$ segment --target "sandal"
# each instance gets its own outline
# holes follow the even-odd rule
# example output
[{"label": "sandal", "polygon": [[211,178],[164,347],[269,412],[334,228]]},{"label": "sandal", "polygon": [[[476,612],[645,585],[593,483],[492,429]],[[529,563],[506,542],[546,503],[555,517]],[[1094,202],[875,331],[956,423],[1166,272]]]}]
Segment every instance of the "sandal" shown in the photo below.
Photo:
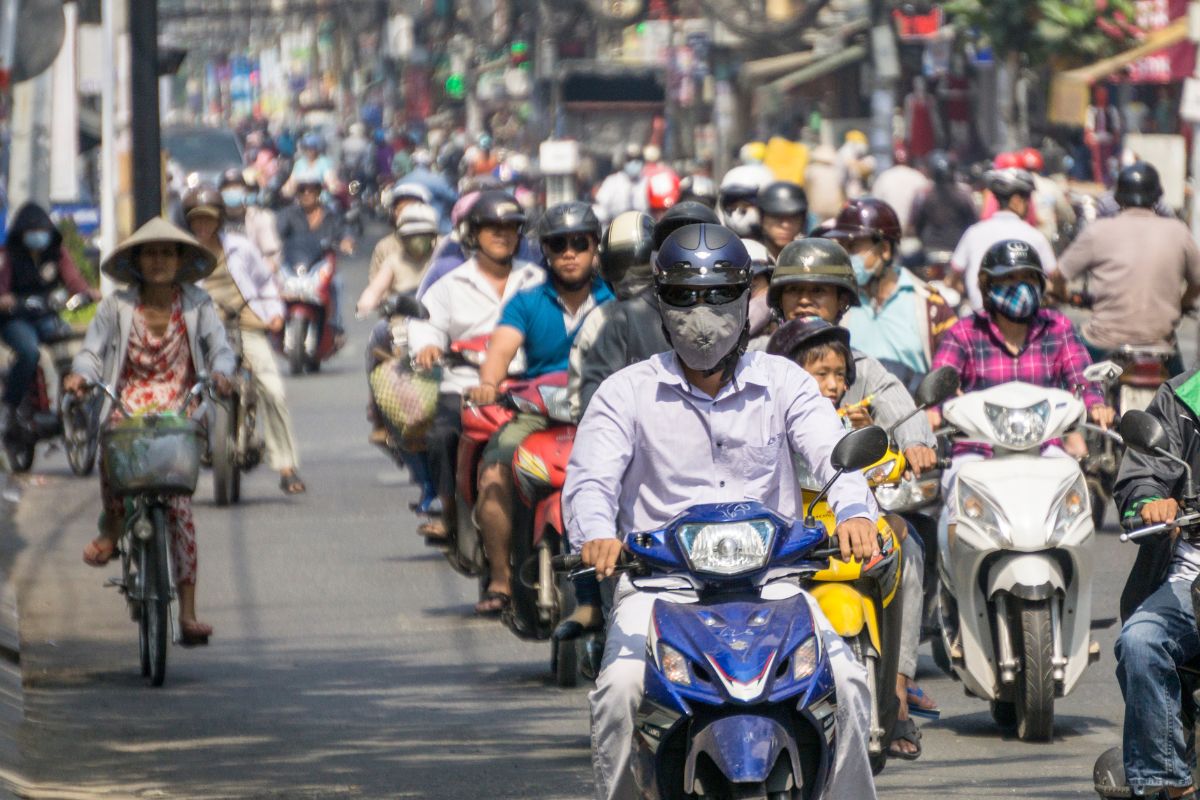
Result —
[{"label": "sandal", "polygon": [[439,545],[446,542],[448,538],[448,534],[443,523],[440,519],[432,519],[418,526],[417,532],[426,539],[427,544],[435,545]]},{"label": "sandal", "polygon": [[211,626],[197,621],[180,622],[180,645],[186,647],[203,646],[208,644],[209,638],[212,634],[213,630]]},{"label": "sandal", "polygon": [[[82,559],[89,565],[95,567],[102,567],[108,564],[117,553],[116,543],[106,537],[99,537],[86,544]],[[103,546],[107,544],[107,549]]]},{"label": "sandal", "polygon": [[[940,718],[940,710],[930,696],[925,693],[918,685],[907,686],[907,699],[909,714],[915,716],[931,720],[936,720]],[[932,706],[921,704],[923,703],[934,703]]]},{"label": "sandal", "polygon": [[285,494],[292,495],[302,494],[306,492],[306,486],[297,473],[294,471],[285,475],[281,475],[280,484],[280,488]]},{"label": "sandal", "polygon": [[501,592],[488,591],[484,593],[482,599],[474,606],[474,610],[477,615],[484,616],[497,616],[503,613],[509,606],[511,602],[511,595]]},{"label": "sandal", "polygon": [[[892,733],[892,742],[889,746],[888,752],[889,758],[898,758],[902,760],[914,761],[920,758],[922,754],[921,741],[921,733],[911,719],[896,720]],[[908,742],[915,747],[915,751],[910,752],[896,747],[898,741]]]}]

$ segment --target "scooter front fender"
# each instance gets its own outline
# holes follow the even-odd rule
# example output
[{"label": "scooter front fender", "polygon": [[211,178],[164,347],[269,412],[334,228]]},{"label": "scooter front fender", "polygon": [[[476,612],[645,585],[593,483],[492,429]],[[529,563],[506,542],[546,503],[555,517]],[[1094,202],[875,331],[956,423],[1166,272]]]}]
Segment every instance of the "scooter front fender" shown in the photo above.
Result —
[{"label": "scooter front fender", "polygon": [[1022,554],[1015,553],[1003,557],[992,566],[987,577],[987,598],[991,598],[1002,591],[1025,600],[1034,601],[1047,599],[1057,593],[1066,593],[1066,583],[1061,566],[1056,560],[1042,553]]},{"label": "scooter front fender", "polygon": [[688,792],[696,792],[695,777],[697,760],[700,754],[706,754],[729,781],[737,783],[761,783],[768,779],[781,753],[787,752],[794,776],[801,776],[798,748],[793,737],[775,720],[768,717],[747,714],[721,718],[713,721],[692,737],[685,767],[684,784]]},{"label": "scooter front fender", "polygon": [[535,512],[534,519],[533,539],[535,548],[543,540],[548,527],[558,533],[561,541],[564,531],[564,527],[561,503],[561,491],[556,491],[538,502]]}]

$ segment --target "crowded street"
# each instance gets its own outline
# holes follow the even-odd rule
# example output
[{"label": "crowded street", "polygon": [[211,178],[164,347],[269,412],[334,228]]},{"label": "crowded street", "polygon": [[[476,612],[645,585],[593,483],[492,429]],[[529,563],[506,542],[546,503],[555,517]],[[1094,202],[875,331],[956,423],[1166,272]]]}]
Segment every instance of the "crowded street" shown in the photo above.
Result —
[{"label": "crowded street", "polygon": [[[415,533],[416,518],[407,507],[417,494],[404,475],[365,441],[365,387],[353,356],[369,325],[353,323],[350,349],[317,375],[288,380],[310,492],[298,499],[280,497],[267,472],[250,473],[240,507],[215,508],[207,484],[197,492],[204,591],[199,601],[221,638],[206,650],[174,651],[168,689],[148,693],[136,671],[136,635],[114,590],[102,588],[104,573],[80,570],[77,550],[94,525],[95,482],[72,477],[59,454],[25,488],[18,518],[15,578],[20,590],[27,715],[20,741],[30,772],[45,797],[315,798],[357,797],[582,799],[591,793],[586,690],[554,687],[545,643],[520,642],[500,626],[471,613],[477,592]],[[938,670],[922,647],[920,680],[942,705],[943,720],[923,725],[925,756],[918,764],[894,763],[877,779],[881,798],[923,800],[933,792],[973,798],[1080,798],[1092,796],[1091,761],[1120,738],[1122,708],[1110,654],[1117,631],[1117,587],[1132,564],[1132,546],[1120,543],[1111,524],[1097,539],[1093,624],[1103,655],[1074,694],[1056,706],[1056,737],[1049,743],[1025,743],[998,735],[985,707]],[[350,261],[347,285],[353,293],[363,284],[365,262]]]}]

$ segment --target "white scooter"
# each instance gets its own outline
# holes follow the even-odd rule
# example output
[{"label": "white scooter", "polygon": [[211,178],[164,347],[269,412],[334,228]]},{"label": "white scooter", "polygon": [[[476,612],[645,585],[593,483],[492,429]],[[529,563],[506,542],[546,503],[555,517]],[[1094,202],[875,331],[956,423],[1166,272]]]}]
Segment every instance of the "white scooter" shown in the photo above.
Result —
[{"label": "white scooter", "polygon": [[992,446],[994,457],[962,464],[949,502],[957,505],[956,535],[949,536],[944,511],[939,529],[939,609],[943,641],[954,675],[962,681],[968,693],[990,702],[993,718],[1003,727],[1015,726],[1021,740],[1048,740],[1053,734],[1053,702],[1073,690],[1087,665],[1099,659],[1099,645],[1090,638],[1094,527],[1084,475],[1074,458],[1040,456],[1043,444],[1085,424],[1085,403],[1066,391],[1013,382],[951,399],[944,405],[943,418],[963,439]]}]

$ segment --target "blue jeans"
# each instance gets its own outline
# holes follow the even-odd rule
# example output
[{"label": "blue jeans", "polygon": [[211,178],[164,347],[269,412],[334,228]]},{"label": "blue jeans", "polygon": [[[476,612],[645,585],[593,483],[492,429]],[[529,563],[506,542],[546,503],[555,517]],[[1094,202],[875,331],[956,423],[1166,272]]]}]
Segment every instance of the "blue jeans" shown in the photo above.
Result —
[{"label": "blue jeans", "polygon": [[1181,684],[1175,669],[1200,654],[1200,638],[1190,596],[1190,582],[1169,580],[1144,601],[1125,623],[1116,644],[1117,676],[1125,702],[1123,757],[1128,785],[1138,794],[1150,794],[1161,788],[1191,786],[1191,765],[1196,758],[1193,730],[1184,730],[1181,721]]},{"label": "blue jeans", "polygon": [[3,402],[14,409],[19,405],[31,386],[37,369],[39,358],[39,342],[54,334],[58,326],[57,317],[51,315],[33,319],[10,319],[0,324],[0,337],[13,351],[15,360],[10,369],[4,387]]}]

